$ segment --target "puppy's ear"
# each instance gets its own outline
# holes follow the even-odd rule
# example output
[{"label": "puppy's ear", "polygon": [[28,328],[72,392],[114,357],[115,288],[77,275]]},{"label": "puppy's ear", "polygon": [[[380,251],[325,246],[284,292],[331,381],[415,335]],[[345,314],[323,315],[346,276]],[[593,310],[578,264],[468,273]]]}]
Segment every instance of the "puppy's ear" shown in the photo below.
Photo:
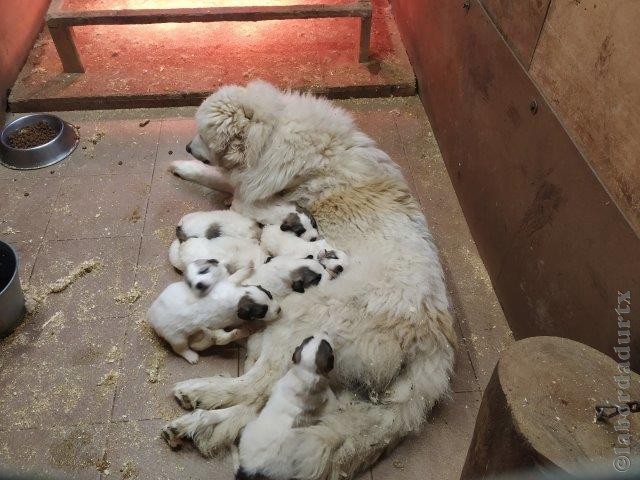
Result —
[{"label": "puppy's ear", "polygon": [[334,365],[334,355],[333,350],[331,346],[327,341],[323,339],[320,344],[316,353],[316,365],[317,373],[322,375],[326,375],[333,369]]},{"label": "puppy's ear", "polygon": [[296,348],[293,355],[292,360],[294,364],[298,364],[300,362],[303,348],[307,343],[313,339],[313,335],[309,337],[305,338],[301,344]]},{"label": "puppy's ear", "polygon": [[301,360],[302,348],[303,348],[301,344],[300,346],[296,347],[296,348],[293,355],[292,360],[294,364],[299,364],[300,360]]},{"label": "puppy's ear", "polygon": [[264,318],[268,310],[268,306],[266,305],[259,304],[252,299],[248,294],[245,294],[238,303],[237,312],[237,316],[241,319],[247,321],[253,321],[259,319]]},{"label": "puppy's ear", "polygon": [[221,236],[222,233],[220,225],[213,223],[215,224],[212,224],[206,229],[205,234],[205,238],[210,239],[216,238]]},{"label": "puppy's ear", "polygon": [[298,279],[300,280],[293,281],[292,284],[292,290],[298,293],[303,293],[305,292],[304,283],[302,279]]}]

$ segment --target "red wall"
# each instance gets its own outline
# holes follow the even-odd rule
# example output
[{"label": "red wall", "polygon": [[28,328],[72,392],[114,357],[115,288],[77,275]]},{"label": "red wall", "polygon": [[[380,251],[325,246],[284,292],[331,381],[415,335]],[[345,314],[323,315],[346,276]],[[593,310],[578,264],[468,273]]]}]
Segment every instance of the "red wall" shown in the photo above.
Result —
[{"label": "red wall", "polygon": [[42,29],[45,13],[51,0],[0,0],[0,124],[3,123],[6,106],[6,90],[11,87],[24,63],[38,33]]}]

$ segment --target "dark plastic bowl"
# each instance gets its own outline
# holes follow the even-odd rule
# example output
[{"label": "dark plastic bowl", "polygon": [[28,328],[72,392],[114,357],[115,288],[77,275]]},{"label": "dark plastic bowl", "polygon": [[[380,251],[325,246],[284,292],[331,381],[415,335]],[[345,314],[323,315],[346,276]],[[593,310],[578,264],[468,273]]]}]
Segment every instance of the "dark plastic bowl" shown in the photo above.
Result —
[{"label": "dark plastic bowl", "polygon": [[[72,126],[58,117],[50,114],[31,114],[19,118],[6,125],[0,135],[0,163],[12,169],[25,170],[43,168],[59,162],[71,154],[75,149],[79,141],[78,135]],[[12,148],[8,143],[8,138],[17,131],[27,126],[35,124],[43,120],[55,129],[57,133],[55,138],[44,144],[26,149]]]}]

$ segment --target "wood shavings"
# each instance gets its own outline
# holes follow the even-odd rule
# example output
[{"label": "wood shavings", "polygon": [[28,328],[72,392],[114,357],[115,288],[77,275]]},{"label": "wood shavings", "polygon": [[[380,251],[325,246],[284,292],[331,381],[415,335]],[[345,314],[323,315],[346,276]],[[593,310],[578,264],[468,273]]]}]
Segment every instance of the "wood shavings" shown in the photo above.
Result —
[{"label": "wood shavings", "polygon": [[92,136],[87,140],[90,142],[94,145],[96,145],[104,138],[105,134],[104,132],[100,131],[96,131],[93,136]]},{"label": "wood shavings", "polygon": [[132,304],[136,302],[142,295],[142,291],[138,288],[137,281],[132,288],[128,292],[118,295],[114,298],[117,303],[122,304]]},{"label": "wood shavings", "polygon": [[62,311],[58,311],[42,325],[42,330],[46,329],[47,326],[51,325],[51,328],[56,328],[60,326],[63,322],[64,320],[64,315]]},{"label": "wood shavings", "polygon": [[117,345],[114,345],[109,351],[107,354],[106,363],[114,363],[120,359],[122,355],[121,354]]},{"label": "wood shavings", "polygon": [[159,377],[160,369],[164,359],[164,354],[156,352],[151,362],[150,367],[145,370],[148,376],[148,383],[157,383]]},{"label": "wood shavings", "polygon": [[102,378],[97,384],[97,386],[114,386],[119,376],[119,372],[112,370],[109,371],[109,372],[105,374]]},{"label": "wood shavings", "polygon": [[44,287],[36,288],[29,286],[25,286],[24,290],[25,298],[25,306],[28,314],[35,314],[39,308],[46,300],[51,293],[59,293],[63,291],[79,279],[92,272],[98,269],[103,265],[99,260],[88,260],[83,262],[69,273],[68,275],[57,280]]}]

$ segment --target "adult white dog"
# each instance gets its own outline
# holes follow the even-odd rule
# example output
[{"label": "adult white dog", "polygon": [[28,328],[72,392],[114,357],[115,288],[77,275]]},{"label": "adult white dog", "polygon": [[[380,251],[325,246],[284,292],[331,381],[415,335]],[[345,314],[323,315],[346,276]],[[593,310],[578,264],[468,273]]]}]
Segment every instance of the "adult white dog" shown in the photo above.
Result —
[{"label": "adult white dog", "polygon": [[194,160],[173,162],[172,169],[179,176],[215,188],[231,191],[243,202],[283,199],[307,207],[318,221],[320,231],[333,246],[348,253],[351,265],[338,277],[300,295],[291,295],[282,301],[282,318],[251,339],[248,348],[248,359],[257,359],[240,378],[215,377],[178,382],[173,391],[183,407],[199,409],[170,422],[164,432],[174,445],[189,437],[205,455],[234,443],[241,429],[255,417],[268,398],[270,390],[290,362],[290,352],[305,338],[321,330],[328,331],[338,359],[331,379],[338,398],[338,409],[302,431],[316,447],[309,449],[307,479],[344,479],[367,467],[407,434],[419,429],[432,405],[447,392],[454,358],[455,336],[440,262],[422,213],[396,165],[369,137],[357,129],[348,113],[324,100],[305,95],[280,91],[263,82],[252,82],[248,86],[225,86],[203,102],[196,115],[198,134],[186,149],[211,166]]}]

